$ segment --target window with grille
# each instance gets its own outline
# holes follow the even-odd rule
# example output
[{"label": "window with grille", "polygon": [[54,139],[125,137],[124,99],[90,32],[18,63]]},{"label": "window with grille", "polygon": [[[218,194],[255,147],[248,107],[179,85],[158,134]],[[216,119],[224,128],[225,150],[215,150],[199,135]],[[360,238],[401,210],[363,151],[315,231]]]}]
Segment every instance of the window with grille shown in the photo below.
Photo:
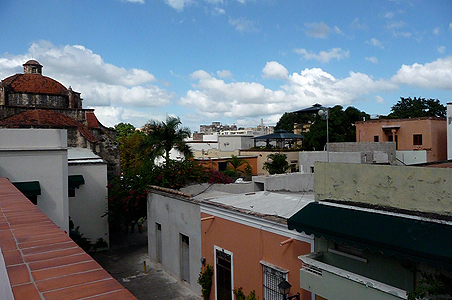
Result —
[{"label": "window with grille", "polygon": [[266,265],[263,265],[263,284],[264,296],[264,300],[283,300],[283,295],[279,291],[278,284],[282,282],[283,280],[287,280],[287,273],[276,269]]}]

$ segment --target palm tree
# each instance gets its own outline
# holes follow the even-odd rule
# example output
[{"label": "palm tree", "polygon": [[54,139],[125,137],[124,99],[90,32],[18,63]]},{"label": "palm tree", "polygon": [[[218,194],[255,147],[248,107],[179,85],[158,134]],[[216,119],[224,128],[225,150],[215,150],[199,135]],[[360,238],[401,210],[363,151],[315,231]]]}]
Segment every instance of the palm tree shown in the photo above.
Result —
[{"label": "palm tree", "polygon": [[225,173],[229,176],[236,178],[240,177],[241,174],[245,174],[246,173],[243,169],[239,169],[240,167],[244,165],[249,166],[249,164],[245,159],[237,158],[239,157],[235,155],[231,155],[231,159],[228,160],[228,163],[229,167],[227,171]]},{"label": "palm tree", "polygon": [[170,161],[170,152],[173,148],[183,154],[185,158],[192,157],[193,153],[189,146],[185,143],[184,139],[190,136],[190,129],[187,127],[180,127],[182,123],[178,117],[167,116],[166,121],[161,121],[151,120],[143,127],[146,134],[146,138],[144,146],[151,149],[152,156],[151,159],[161,156],[163,156],[167,165]]}]

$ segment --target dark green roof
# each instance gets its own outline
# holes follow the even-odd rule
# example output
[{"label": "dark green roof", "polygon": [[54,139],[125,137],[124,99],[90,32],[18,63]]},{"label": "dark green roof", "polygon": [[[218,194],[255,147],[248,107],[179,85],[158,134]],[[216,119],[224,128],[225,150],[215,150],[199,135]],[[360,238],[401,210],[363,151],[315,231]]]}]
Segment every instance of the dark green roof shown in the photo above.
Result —
[{"label": "dark green roof", "polygon": [[416,217],[411,217],[365,210],[358,208],[342,207],[315,202],[311,202],[288,220],[288,228],[309,234],[313,234],[317,237],[323,237],[328,240],[333,240],[338,243],[344,243],[363,249],[368,249],[374,252],[381,252],[386,255],[394,255],[402,259],[409,259],[416,262],[425,262],[433,266],[442,266],[452,269],[452,225]]},{"label": "dark green roof", "polygon": [[79,188],[80,185],[85,184],[85,181],[83,175],[69,175],[68,177],[68,181],[69,189],[72,189]]},{"label": "dark green roof", "polygon": [[12,184],[20,191],[25,195],[41,195],[41,191],[39,181],[30,181],[26,182],[13,182]]}]

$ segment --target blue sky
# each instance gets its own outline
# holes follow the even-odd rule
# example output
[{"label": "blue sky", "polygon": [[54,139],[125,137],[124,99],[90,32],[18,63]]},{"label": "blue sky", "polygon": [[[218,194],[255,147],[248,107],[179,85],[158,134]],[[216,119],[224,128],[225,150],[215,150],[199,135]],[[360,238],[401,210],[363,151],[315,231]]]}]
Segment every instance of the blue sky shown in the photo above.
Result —
[{"label": "blue sky", "polygon": [[438,99],[444,104],[452,101],[452,1],[349,1],[249,0],[72,0],[10,1],[0,0],[0,79],[23,71],[22,63],[34,58],[44,66],[43,75],[51,77],[81,93],[84,108],[96,108],[96,115],[105,126],[112,126],[120,122],[128,122],[140,127],[150,120],[163,120],[166,115],[180,116],[184,126],[199,130],[199,124],[209,124],[214,121],[241,126],[257,126],[263,118],[265,125],[275,125],[284,112],[305,108],[313,104],[353,106],[372,115],[387,114],[400,97],[421,97]]}]

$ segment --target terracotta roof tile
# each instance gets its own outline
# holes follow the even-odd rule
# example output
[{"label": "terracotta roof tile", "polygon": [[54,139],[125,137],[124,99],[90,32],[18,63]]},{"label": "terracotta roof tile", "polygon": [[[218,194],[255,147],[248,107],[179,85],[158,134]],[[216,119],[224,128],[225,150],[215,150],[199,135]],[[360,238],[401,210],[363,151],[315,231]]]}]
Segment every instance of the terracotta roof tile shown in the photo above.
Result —
[{"label": "terracotta roof tile", "polygon": [[98,120],[94,113],[95,112],[87,112],[86,114],[86,118],[87,124],[89,128],[100,128]]},{"label": "terracotta roof tile", "polygon": [[70,117],[52,110],[36,109],[34,110],[30,110],[11,116],[0,121],[0,126],[11,128],[30,128],[28,127],[45,128],[49,127],[58,128],[66,128],[75,127],[88,141],[93,143],[98,141],[86,125]]},{"label": "terracotta roof tile", "polygon": [[96,262],[80,248],[62,231],[54,224],[34,205],[5,178],[0,178],[0,240],[1,254],[5,262],[6,268],[14,298],[18,300],[48,299],[121,299],[128,300],[137,299],[113,278]]},{"label": "terracotta roof tile", "polygon": [[10,86],[10,92],[15,93],[49,94],[56,95],[67,95],[67,90],[62,84],[55,80],[51,78],[44,76],[40,74],[16,74],[2,80],[2,86]]}]

